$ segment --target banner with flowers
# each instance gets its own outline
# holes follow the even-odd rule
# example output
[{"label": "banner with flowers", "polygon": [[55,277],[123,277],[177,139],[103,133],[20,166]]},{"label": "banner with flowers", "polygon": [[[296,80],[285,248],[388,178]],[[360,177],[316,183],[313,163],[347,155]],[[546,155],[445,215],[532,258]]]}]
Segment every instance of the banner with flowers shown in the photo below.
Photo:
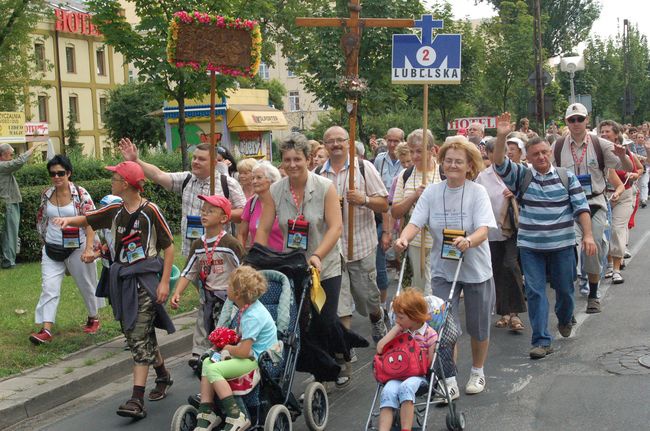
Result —
[{"label": "banner with flowers", "polygon": [[192,12],[180,11],[175,13],[171,21],[168,34],[167,55],[169,63],[179,68],[188,67],[198,71],[204,69],[232,76],[252,77],[256,75],[260,64],[262,40],[260,28],[258,22],[253,20],[212,15],[196,11]]}]

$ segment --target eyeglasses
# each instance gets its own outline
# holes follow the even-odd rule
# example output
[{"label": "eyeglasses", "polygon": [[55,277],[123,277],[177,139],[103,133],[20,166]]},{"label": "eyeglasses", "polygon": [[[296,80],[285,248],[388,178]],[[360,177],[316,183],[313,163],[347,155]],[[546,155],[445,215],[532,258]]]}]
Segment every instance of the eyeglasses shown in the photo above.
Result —
[{"label": "eyeglasses", "polygon": [[347,139],[349,138],[334,138],[336,139],[331,139],[323,142],[327,145],[340,144],[341,144],[349,140]]},{"label": "eyeglasses", "polygon": [[126,181],[122,178],[120,178],[112,177],[111,180],[112,183],[119,182],[124,182]]},{"label": "eyeglasses", "polygon": [[466,161],[458,159],[449,159],[445,158],[443,161],[444,164],[452,166],[451,165],[461,166],[465,165]]},{"label": "eyeglasses", "polygon": [[49,175],[51,178],[58,177],[63,177],[66,175],[66,171],[65,170],[61,170],[59,171],[49,171]]},{"label": "eyeglasses", "polygon": [[203,207],[200,211],[200,214],[203,215],[210,215],[215,214],[220,210],[216,209],[203,209]]},{"label": "eyeglasses", "polygon": [[585,121],[586,117],[578,116],[574,116],[567,119],[568,122],[573,124],[574,123],[581,123]]}]

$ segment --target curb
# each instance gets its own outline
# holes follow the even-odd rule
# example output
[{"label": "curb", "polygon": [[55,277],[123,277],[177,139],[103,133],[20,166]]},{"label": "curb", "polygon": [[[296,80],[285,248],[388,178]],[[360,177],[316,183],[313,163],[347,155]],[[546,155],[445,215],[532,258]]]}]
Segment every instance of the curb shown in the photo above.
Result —
[{"label": "curb", "polygon": [[[33,417],[84,395],[118,379],[131,374],[133,361],[130,352],[123,350],[123,336],[113,340],[69,355],[60,362],[49,367],[39,367],[0,382],[0,429],[12,426],[26,419]],[[156,330],[162,355],[167,358],[191,351],[193,328],[179,329],[171,335]],[[195,321],[195,313],[187,313],[173,319],[177,329]]]}]

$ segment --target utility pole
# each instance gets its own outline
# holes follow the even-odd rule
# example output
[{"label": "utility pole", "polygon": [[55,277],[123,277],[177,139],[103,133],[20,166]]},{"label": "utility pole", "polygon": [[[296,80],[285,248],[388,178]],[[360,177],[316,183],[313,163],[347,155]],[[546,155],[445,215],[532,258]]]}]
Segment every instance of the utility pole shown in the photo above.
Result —
[{"label": "utility pole", "polygon": [[[546,130],[545,123],[544,92],[543,61],[542,39],[541,22],[541,11],[540,0],[534,0],[534,40],[536,59],[535,75],[536,102],[536,116],[538,127],[542,127],[541,132]],[[539,134],[543,136],[542,132]]]},{"label": "utility pole", "polygon": [[629,23],[628,19],[624,19],[623,28],[623,42],[624,76],[624,85],[623,108],[622,122],[625,124],[628,117],[633,115],[633,110],[632,97],[629,82],[629,56],[630,52],[629,39]]}]

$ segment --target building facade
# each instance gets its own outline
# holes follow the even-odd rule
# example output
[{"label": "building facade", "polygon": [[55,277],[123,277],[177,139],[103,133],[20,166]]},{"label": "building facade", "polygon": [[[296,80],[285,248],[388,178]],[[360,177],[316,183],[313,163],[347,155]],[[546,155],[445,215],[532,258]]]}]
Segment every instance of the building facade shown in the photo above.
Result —
[{"label": "building facade", "polygon": [[111,146],[108,142],[103,120],[108,100],[108,92],[117,85],[126,83],[128,79],[128,68],[123,56],[105,43],[101,35],[91,21],[91,17],[85,10],[82,3],[72,1],[60,6],[51,6],[54,10],[53,17],[42,19],[32,33],[33,46],[37,71],[43,73],[42,86],[29,88],[30,102],[25,108],[25,116],[28,122],[48,123],[49,135],[55,153],[61,152],[62,134],[66,130],[70,115],[74,119],[76,127],[79,131],[79,139],[84,155],[100,158],[111,152]]}]

